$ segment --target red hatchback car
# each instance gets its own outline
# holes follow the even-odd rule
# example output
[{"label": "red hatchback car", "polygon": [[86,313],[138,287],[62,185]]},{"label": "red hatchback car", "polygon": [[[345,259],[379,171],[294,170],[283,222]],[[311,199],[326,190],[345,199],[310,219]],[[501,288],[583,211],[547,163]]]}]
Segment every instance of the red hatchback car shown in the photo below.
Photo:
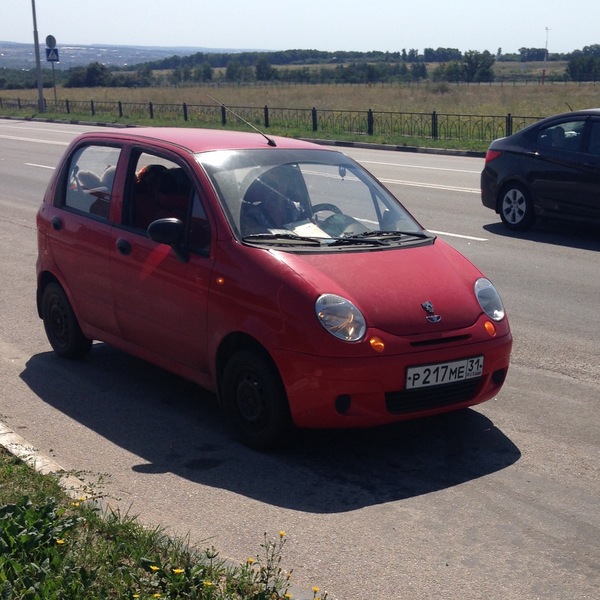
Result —
[{"label": "red hatchback car", "polygon": [[502,302],[492,283],[461,254],[424,229],[376,179],[343,153],[301,141],[258,134],[178,128],[142,128],[83,134],[72,142],[51,180],[38,215],[37,307],[52,348],[64,358],[81,358],[90,351],[93,339],[105,342],[215,391],[240,440],[255,448],[268,448],[284,440],[292,424],[302,428],[367,427],[464,408],[487,400],[498,394],[507,374],[512,338]]}]

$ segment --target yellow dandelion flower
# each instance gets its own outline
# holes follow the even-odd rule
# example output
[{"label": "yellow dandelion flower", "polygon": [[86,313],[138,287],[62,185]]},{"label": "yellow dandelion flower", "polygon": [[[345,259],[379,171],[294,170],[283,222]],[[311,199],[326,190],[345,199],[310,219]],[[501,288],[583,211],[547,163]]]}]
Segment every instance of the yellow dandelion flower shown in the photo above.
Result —
[{"label": "yellow dandelion flower", "polygon": [[80,503],[75,501],[70,504],[74,507],[79,507],[80,505]]},{"label": "yellow dandelion flower", "polygon": [[286,593],[284,596],[284,597],[286,600],[290,600],[292,598],[292,594],[290,593]]},{"label": "yellow dandelion flower", "polygon": [[185,572],[185,570],[180,568],[174,568],[172,570],[174,574],[181,574]]},{"label": "yellow dandelion flower", "polygon": [[154,565],[150,565],[149,567],[151,571],[156,572],[160,570],[160,568],[158,566]]},{"label": "yellow dandelion flower", "polygon": [[203,580],[203,585],[206,587],[210,587],[214,584],[213,583],[212,581],[205,580],[204,582]]},{"label": "yellow dandelion flower", "polygon": [[160,593],[156,593],[151,597],[156,598],[160,598],[161,596],[161,594]]},{"label": "yellow dandelion flower", "polygon": [[284,538],[286,535],[285,531],[281,530],[279,533],[280,538]]},{"label": "yellow dandelion flower", "polygon": [[65,544],[65,540],[63,539],[57,539],[56,542],[56,544],[61,545]]},{"label": "yellow dandelion flower", "polygon": [[255,559],[251,557],[249,558],[248,558],[246,562],[248,563],[246,564],[252,565],[255,561]]},{"label": "yellow dandelion flower", "polygon": [[320,588],[316,586],[315,585],[312,589],[313,593],[315,593],[315,594],[319,592]]}]

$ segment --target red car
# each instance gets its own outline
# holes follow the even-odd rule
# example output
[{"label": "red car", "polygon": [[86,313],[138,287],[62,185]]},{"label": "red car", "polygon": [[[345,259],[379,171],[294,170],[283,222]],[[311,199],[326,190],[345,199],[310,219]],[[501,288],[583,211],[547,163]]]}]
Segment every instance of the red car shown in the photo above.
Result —
[{"label": "red car", "polygon": [[376,179],[343,153],[301,141],[253,133],[167,128],[141,128],[83,134],[73,141],[55,172],[38,213],[37,307],[52,348],[64,358],[80,358],[90,351],[93,339],[105,342],[215,391],[240,440],[255,448],[268,448],[285,439],[292,424],[302,428],[367,427],[464,408],[487,400],[498,394],[507,374],[512,338],[502,302],[492,283],[461,254],[424,229]]}]

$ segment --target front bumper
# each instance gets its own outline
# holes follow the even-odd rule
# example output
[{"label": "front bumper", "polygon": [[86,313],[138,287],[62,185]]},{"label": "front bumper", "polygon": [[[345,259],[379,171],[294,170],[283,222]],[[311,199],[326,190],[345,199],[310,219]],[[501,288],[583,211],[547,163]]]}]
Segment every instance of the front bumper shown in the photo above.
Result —
[{"label": "front bumper", "polygon": [[[513,336],[509,333],[499,338],[447,348],[391,355],[377,355],[353,358],[338,358],[304,355],[289,351],[279,352],[275,358],[285,385],[293,421],[300,428],[338,428],[369,427],[451,411],[478,404],[494,397],[501,390],[508,368]],[[482,375],[475,379],[411,390],[405,389],[406,369],[411,366],[447,362],[479,355],[484,355],[484,369]]]}]

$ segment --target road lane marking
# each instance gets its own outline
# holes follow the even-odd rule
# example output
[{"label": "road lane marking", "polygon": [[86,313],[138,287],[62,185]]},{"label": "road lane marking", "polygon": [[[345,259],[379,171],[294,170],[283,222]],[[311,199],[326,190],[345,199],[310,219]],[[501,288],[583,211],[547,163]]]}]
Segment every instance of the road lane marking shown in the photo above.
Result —
[{"label": "road lane marking", "polygon": [[429,170],[444,171],[461,173],[476,174],[480,174],[482,170],[477,170],[477,171],[461,169],[437,167],[420,165],[415,165],[399,163],[391,163],[375,161],[362,161],[361,159],[360,163],[365,164],[372,164],[384,166],[398,167],[407,168]]},{"label": "road lane marking", "polygon": [[33,163],[25,163],[26,166],[30,166],[40,168],[46,169],[55,170],[55,167],[51,166],[44,165]]},{"label": "road lane marking", "polygon": [[464,239],[474,241],[481,241],[483,242],[488,241],[488,238],[484,238],[453,233],[448,232],[438,231],[428,229],[427,231],[429,231],[434,234]]},{"label": "road lane marking", "polygon": [[53,145],[68,146],[70,142],[65,142],[46,140],[36,138],[22,137],[18,136],[0,135],[0,139],[5,139],[15,141],[22,141],[31,143],[32,142],[36,143]]},{"label": "road lane marking", "polygon": [[379,178],[380,181],[386,184],[402,185],[406,186],[445,190],[446,191],[454,191],[464,193],[480,194],[481,193],[480,189],[468,188],[453,186],[448,186],[437,184],[433,184],[400,180]]}]

